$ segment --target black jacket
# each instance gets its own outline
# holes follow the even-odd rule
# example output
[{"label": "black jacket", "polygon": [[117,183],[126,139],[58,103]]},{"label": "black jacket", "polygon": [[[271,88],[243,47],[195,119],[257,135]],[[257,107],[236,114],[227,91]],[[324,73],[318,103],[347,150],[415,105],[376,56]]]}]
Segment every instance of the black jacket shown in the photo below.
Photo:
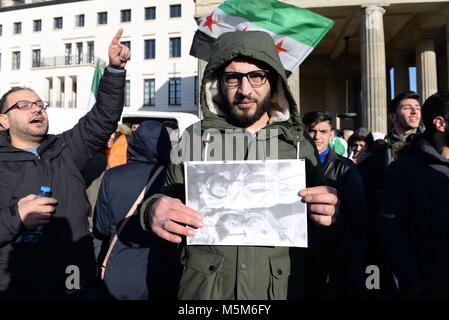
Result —
[{"label": "black jacket", "polygon": [[449,299],[449,208],[448,204],[449,186],[449,160],[442,157],[426,138],[421,138],[413,143],[412,151],[408,154],[401,157],[390,165],[384,187],[381,210],[378,218],[379,234],[383,251],[399,281],[399,289],[405,297],[432,298]]},{"label": "black jacket", "polygon": [[[117,126],[122,110],[124,95],[125,73],[112,73],[105,69],[100,85],[97,97],[97,103],[91,111],[84,116],[74,128],[59,135],[48,135],[37,150],[39,157],[29,152],[11,147],[9,131],[0,132],[0,294],[1,298],[65,298],[67,276],[74,275],[73,271],[66,274],[66,269],[70,264],[78,267],[81,280],[81,289],[85,289],[93,278],[95,270],[92,240],[88,230],[87,218],[90,208],[85,191],[85,184],[80,172],[88,161],[103,146]],[[38,244],[23,243],[20,238],[25,229],[17,212],[17,201],[30,194],[37,193],[41,185],[51,186],[53,195],[58,201],[56,210],[49,224],[45,226],[42,241]],[[70,290],[71,294],[75,293],[80,294],[80,290]],[[72,284],[78,282],[73,279]]]},{"label": "black jacket", "polygon": [[[99,261],[102,262],[111,241],[125,217],[144,187],[160,166],[165,166],[145,195],[147,197],[157,192],[163,184],[165,177],[165,168],[170,160],[171,142],[167,131],[163,125],[156,121],[144,121],[130,137],[127,154],[128,162],[123,165],[107,170],[102,181],[94,215],[94,226],[97,237],[104,239]],[[177,246],[152,235],[141,228],[137,210],[129,219],[111,253],[107,265],[102,293],[102,298],[141,300],[145,299],[166,297],[166,294],[172,294],[171,298],[176,298],[177,288],[177,281],[172,281],[180,277],[176,273],[176,267],[180,265],[180,258],[176,256]]]},{"label": "black jacket", "polygon": [[[338,215],[335,224],[325,229],[310,224],[310,247],[306,252],[306,268],[307,272],[315,279],[315,283],[308,281],[309,291],[312,293],[308,295],[306,290],[306,297],[321,298],[323,293],[328,298],[355,298],[360,291],[363,283],[365,261],[364,252],[366,243],[366,219],[363,181],[354,163],[350,160],[338,155],[331,148],[327,160],[324,166],[324,172],[329,186],[336,188],[340,202]],[[324,284],[329,274],[329,281],[325,289],[320,289]]]}]

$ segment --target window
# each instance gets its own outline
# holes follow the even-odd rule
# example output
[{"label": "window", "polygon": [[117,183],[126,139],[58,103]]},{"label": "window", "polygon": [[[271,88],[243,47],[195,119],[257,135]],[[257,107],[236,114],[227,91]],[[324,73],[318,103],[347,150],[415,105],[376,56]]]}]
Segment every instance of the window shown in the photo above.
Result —
[{"label": "window", "polygon": [[81,15],[76,15],[75,20],[75,26],[78,27],[84,27],[85,25],[85,15],[83,14],[79,14]]},{"label": "window", "polygon": [[130,80],[126,80],[125,85],[125,93],[124,106],[130,106]]},{"label": "window", "polygon": [[70,44],[66,44],[65,47],[65,64],[67,65],[71,65],[72,63],[72,45]]},{"label": "window", "polygon": [[169,81],[169,105],[180,105],[181,103],[181,78],[170,78]]},{"label": "window", "polygon": [[194,79],[194,104],[197,105],[198,103],[198,80],[199,82],[198,76],[195,76]]},{"label": "window", "polygon": [[22,29],[22,25],[21,22],[17,22],[15,23],[14,24],[14,34],[21,34]]},{"label": "window", "polygon": [[175,5],[170,5],[170,18],[181,17],[181,4],[177,4]]},{"label": "window", "polygon": [[92,41],[88,42],[87,43],[87,53],[88,63],[94,63],[94,42]]},{"label": "window", "polygon": [[77,43],[76,44],[76,64],[81,64],[83,60],[83,43],[81,42]]},{"label": "window", "polygon": [[97,24],[101,25],[103,24],[107,24],[107,12],[99,12],[98,15],[97,20]]},{"label": "window", "polygon": [[21,53],[20,51],[16,51],[12,53],[13,58],[12,61],[12,70],[16,70],[20,69],[20,57]]},{"label": "window", "polygon": [[127,47],[131,50],[131,42],[129,41],[121,41],[121,44],[125,45]]},{"label": "window", "polygon": [[152,20],[156,19],[156,7],[149,7],[145,8],[145,20]]},{"label": "window", "polygon": [[40,67],[41,65],[41,50],[39,49],[34,49],[36,50],[32,50],[32,66],[33,68]]},{"label": "window", "polygon": [[54,29],[62,29],[63,27],[63,18],[61,17],[55,17],[54,20]]},{"label": "window", "polygon": [[[129,41],[121,41],[121,44],[125,45],[127,47],[131,50],[131,42]],[[128,61],[131,60],[131,56],[128,60]]]},{"label": "window", "polygon": [[127,10],[121,10],[121,22],[130,22],[131,20],[131,10],[129,9],[125,9]]},{"label": "window", "polygon": [[42,29],[42,20],[38,19],[40,20],[33,20],[33,31],[36,32],[40,32]]},{"label": "window", "polygon": [[149,40],[145,40],[144,51],[144,59],[155,59],[155,39],[151,39]]},{"label": "window", "polygon": [[144,82],[144,106],[155,106],[155,79],[145,79]]},{"label": "window", "polygon": [[169,51],[170,49],[170,55],[168,55],[172,58],[173,57],[181,57],[181,38],[179,37],[175,38],[170,38],[170,46]]}]

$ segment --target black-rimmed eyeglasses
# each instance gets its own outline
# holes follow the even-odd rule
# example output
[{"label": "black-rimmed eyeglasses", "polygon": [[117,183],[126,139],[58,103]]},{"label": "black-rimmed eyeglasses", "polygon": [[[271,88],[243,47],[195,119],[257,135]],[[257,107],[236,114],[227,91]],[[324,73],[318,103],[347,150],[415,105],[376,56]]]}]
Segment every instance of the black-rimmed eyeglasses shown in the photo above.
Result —
[{"label": "black-rimmed eyeglasses", "polygon": [[3,114],[5,114],[11,110],[14,109],[26,110],[31,109],[33,105],[35,105],[39,108],[43,110],[47,109],[48,105],[49,105],[48,102],[41,101],[37,101],[33,102],[25,100],[20,100],[10,107],[3,112]]},{"label": "black-rimmed eyeglasses", "polygon": [[265,84],[269,75],[269,70],[255,70],[247,73],[233,72],[235,71],[229,72],[222,72],[222,78],[224,83],[227,88],[233,88],[238,87],[241,83],[243,77],[246,77],[252,87],[259,87]]}]

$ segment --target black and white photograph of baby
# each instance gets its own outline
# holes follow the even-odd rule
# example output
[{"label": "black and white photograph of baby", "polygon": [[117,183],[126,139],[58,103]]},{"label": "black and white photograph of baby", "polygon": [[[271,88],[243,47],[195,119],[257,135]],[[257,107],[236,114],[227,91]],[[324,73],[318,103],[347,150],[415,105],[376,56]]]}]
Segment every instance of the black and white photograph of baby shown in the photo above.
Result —
[{"label": "black and white photograph of baby", "polygon": [[185,162],[186,194],[186,204],[202,214],[204,227],[197,230],[196,235],[187,239],[187,244],[232,245],[271,246],[286,246],[307,247],[307,229],[306,206],[298,195],[299,190],[305,187],[305,165],[303,160],[271,160],[267,161],[219,161]]}]

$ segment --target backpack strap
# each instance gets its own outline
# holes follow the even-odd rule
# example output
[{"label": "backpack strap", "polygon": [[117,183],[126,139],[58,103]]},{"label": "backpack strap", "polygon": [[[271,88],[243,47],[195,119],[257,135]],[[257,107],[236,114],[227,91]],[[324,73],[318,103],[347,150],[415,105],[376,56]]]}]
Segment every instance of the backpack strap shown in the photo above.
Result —
[{"label": "backpack strap", "polygon": [[104,279],[106,268],[106,266],[113,248],[118,239],[118,237],[124,228],[127,222],[129,217],[133,214],[137,207],[141,202],[146,192],[151,186],[165,166],[161,165],[154,174],[145,186],[136,200],[128,212],[123,221],[119,229],[110,244],[106,255],[101,266],[101,280],[105,280]]}]

